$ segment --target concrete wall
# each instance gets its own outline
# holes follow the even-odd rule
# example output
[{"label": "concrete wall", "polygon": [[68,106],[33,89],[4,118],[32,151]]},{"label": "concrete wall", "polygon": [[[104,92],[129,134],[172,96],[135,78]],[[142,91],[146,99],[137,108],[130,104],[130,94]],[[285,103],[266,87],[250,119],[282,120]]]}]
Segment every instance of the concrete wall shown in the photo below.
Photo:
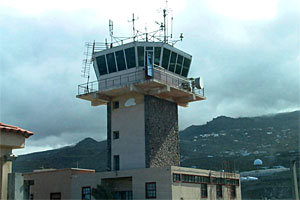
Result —
[{"label": "concrete wall", "polygon": [[[217,199],[216,194],[216,184],[207,184],[207,191],[208,195],[207,198],[201,198],[201,184],[197,183],[189,183],[177,182],[173,182],[172,185],[172,199],[208,199],[213,200]],[[207,170],[178,167],[172,166],[171,169],[172,174],[175,173],[179,174],[198,175],[198,176],[223,177],[238,179],[240,179],[240,175],[239,174],[227,173],[226,176],[223,172],[219,172]],[[222,185],[222,191],[223,197],[220,199],[231,199],[230,190],[230,185]],[[237,185],[239,186],[236,186],[236,198],[234,199],[240,200],[241,198],[241,185]]]},{"label": "concrete wall", "polygon": [[144,169],[127,170],[115,172],[103,172],[92,174],[84,174],[72,176],[72,199],[77,199],[81,198],[81,191],[82,187],[89,186],[92,188],[96,188],[97,184],[106,183],[108,182],[113,183],[114,186],[113,191],[127,191],[131,189],[133,193],[133,199],[146,199],[145,188],[145,184],[148,182],[156,182],[157,192],[157,199],[171,199],[171,179],[170,168],[146,168]]},{"label": "concrete wall", "polygon": [[92,170],[70,169],[63,169],[59,170],[41,170],[37,172],[28,173],[24,174],[24,180],[34,180],[34,185],[32,185],[30,189],[30,193],[34,195],[34,199],[49,199],[50,197],[50,193],[62,192],[61,193],[61,198],[64,199],[71,199],[71,192],[72,184],[71,186],[72,180],[72,175],[75,175],[85,173],[94,173],[94,171]]},{"label": "concrete wall", "polygon": [[24,178],[22,174],[20,173],[10,173],[8,176],[8,199],[11,200],[20,200],[24,199],[24,194],[25,190],[24,183]]},{"label": "concrete wall", "polygon": [[[111,169],[113,169],[113,155],[120,155],[120,170],[132,169],[139,168],[145,168],[145,139],[144,108],[144,99],[143,95],[136,94],[134,95],[126,95],[113,99],[113,101],[119,101],[119,108],[115,109],[111,106],[112,102],[110,103],[108,113],[108,120],[110,124],[110,127],[108,127],[108,146],[111,142],[111,152],[110,161]],[[128,107],[124,106],[128,99],[134,99],[135,105],[133,105]],[[114,131],[119,131],[119,139],[113,139],[112,135]]]},{"label": "concrete wall", "polygon": [[12,132],[6,132],[0,131],[0,148],[3,147],[15,149],[18,148],[24,148],[25,141],[25,137],[21,134]]},{"label": "concrete wall", "polygon": [[146,167],[155,167],[174,166],[178,166],[180,161],[179,151],[178,132],[178,109],[176,103],[171,102],[148,95],[145,95],[145,120],[146,154]]},{"label": "concrete wall", "polygon": [[7,194],[8,184],[7,186],[8,180],[8,174],[12,172],[12,162],[10,161],[5,161],[4,155],[9,155],[12,153],[12,149],[10,148],[6,148],[2,146],[0,146],[0,195],[1,199],[5,199],[7,198]]}]

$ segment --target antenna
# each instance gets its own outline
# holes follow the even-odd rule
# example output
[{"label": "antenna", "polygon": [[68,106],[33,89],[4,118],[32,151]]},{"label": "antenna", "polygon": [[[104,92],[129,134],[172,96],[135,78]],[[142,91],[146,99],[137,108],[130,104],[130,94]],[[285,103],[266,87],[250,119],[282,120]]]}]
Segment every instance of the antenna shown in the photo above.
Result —
[{"label": "antenna", "polygon": [[171,22],[171,33],[170,37],[172,38],[173,34],[173,15],[172,13]]},{"label": "antenna", "polygon": [[111,43],[113,43],[113,21],[109,19],[109,31],[111,39]]},{"label": "antenna", "polygon": [[132,20],[131,21],[129,20],[128,22],[132,22],[133,32],[133,37],[135,37],[135,26],[134,22],[139,19],[137,18],[139,17],[135,18],[134,16],[134,12],[132,15]]}]

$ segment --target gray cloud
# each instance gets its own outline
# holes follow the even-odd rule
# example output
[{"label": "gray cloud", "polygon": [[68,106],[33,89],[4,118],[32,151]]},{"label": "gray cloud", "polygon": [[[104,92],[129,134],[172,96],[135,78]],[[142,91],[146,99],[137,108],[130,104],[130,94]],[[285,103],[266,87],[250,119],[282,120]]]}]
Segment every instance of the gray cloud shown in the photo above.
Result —
[{"label": "gray cloud", "polygon": [[[179,108],[180,130],[192,124],[201,124],[218,115],[241,116],[251,116],[296,109],[300,109],[299,100],[299,79],[300,75],[299,66],[299,15],[291,1],[279,4],[277,17],[273,19],[257,21],[252,20],[238,20],[219,16],[207,9],[202,1],[188,1],[186,9],[175,18],[175,33],[183,30],[186,38],[177,47],[193,55],[193,61],[190,76],[204,76],[207,100],[195,103],[191,103],[189,108]],[[77,91],[77,85],[85,81],[80,75],[83,46],[84,42],[96,39],[103,40],[107,33],[107,22],[111,15],[104,19],[94,20],[91,13],[79,11],[69,13],[55,12],[49,12],[36,17],[19,14],[12,15],[12,10],[1,11],[0,30],[1,46],[0,50],[1,56],[0,64],[1,68],[1,122],[17,125],[35,132],[35,136],[30,139],[32,145],[37,146],[43,139],[51,146],[74,143],[80,139],[88,136],[100,140],[106,138],[106,107],[91,107],[89,103],[75,98]]]}]

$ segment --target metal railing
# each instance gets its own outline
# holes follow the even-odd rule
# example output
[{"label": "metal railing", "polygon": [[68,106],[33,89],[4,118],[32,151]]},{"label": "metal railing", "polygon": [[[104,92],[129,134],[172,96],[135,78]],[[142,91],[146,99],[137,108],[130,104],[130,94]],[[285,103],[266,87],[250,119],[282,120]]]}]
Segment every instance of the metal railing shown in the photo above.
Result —
[{"label": "metal railing", "polygon": [[153,79],[154,80],[167,85],[186,91],[199,95],[204,96],[204,89],[196,89],[194,86],[193,88],[190,79],[180,77],[169,72],[167,70],[155,67],[153,69],[153,77],[146,78],[144,68],[140,68],[140,69],[133,72],[128,73],[115,76],[104,79],[83,84],[78,85],[78,95],[87,94],[108,89],[118,88],[124,86]]}]

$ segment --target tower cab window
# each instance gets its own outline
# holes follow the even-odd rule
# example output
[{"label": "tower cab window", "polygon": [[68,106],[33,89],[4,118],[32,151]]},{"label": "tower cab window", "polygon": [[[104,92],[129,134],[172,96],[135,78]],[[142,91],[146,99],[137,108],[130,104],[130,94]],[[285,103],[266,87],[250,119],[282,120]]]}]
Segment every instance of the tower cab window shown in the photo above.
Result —
[{"label": "tower cab window", "polygon": [[119,107],[119,101],[113,101],[113,109],[118,109]]}]

